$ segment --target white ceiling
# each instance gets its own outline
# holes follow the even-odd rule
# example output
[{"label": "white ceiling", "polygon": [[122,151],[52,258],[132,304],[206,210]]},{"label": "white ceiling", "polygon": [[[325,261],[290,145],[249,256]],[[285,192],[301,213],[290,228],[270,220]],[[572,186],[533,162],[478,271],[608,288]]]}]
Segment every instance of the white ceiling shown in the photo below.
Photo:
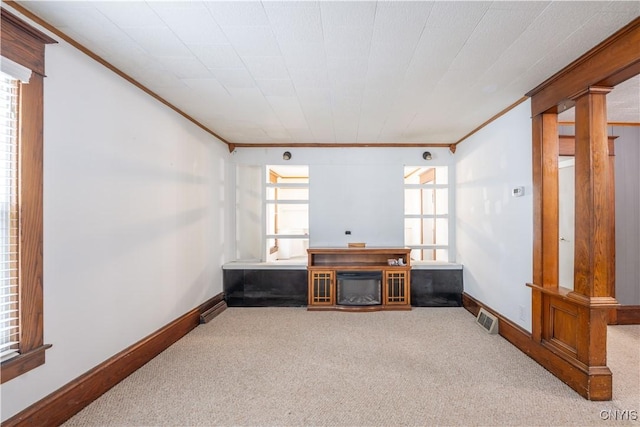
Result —
[{"label": "white ceiling", "polygon": [[[639,15],[640,2],[512,1],[481,2],[435,1],[283,1],[21,1],[17,2],[232,143],[454,143]],[[636,101],[634,116],[617,121],[640,121],[637,82],[629,99]]]}]

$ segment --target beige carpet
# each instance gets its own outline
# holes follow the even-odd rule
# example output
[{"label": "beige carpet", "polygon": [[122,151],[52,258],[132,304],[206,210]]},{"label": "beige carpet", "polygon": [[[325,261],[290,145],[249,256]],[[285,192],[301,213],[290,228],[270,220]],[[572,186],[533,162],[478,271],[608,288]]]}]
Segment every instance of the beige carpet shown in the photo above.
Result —
[{"label": "beige carpet", "polygon": [[640,421],[603,420],[607,414],[620,414],[623,410],[640,412],[640,326],[617,326],[609,328],[609,365],[614,373],[614,400],[610,402],[591,402],[584,399],[501,337],[489,335],[474,323],[474,317],[462,308],[420,308],[407,312],[348,313],[344,312],[309,312],[302,308],[230,308],[208,324],[200,326],[67,422],[68,426],[118,425],[123,426],[209,426],[213,425],[274,426],[326,425],[330,426],[461,425],[575,425],[640,425]]}]

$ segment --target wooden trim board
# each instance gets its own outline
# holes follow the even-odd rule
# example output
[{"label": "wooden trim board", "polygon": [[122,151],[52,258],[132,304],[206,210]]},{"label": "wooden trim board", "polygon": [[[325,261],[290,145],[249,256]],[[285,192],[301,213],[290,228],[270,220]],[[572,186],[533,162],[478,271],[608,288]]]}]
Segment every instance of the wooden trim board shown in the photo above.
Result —
[{"label": "wooden trim board", "polygon": [[636,325],[640,324],[640,305],[624,305],[615,308],[615,321],[609,323],[615,325]]},{"label": "wooden trim board", "polygon": [[25,426],[50,426],[62,424],[118,383],[148,362],[200,324],[200,315],[224,300],[223,293],[217,295],[158,330],[110,358],[2,423],[2,427]]}]

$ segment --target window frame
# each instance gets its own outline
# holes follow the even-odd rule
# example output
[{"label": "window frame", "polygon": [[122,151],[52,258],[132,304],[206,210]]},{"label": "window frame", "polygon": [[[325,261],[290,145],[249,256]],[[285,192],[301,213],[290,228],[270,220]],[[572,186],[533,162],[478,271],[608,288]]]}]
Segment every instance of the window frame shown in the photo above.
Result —
[{"label": "window frame", "polygon": [[[263,183],[263,218],[262,225],[263,229],[262,238],[262,257],[264,261],[267,261],[280,250],[279,239],[305,240],[309,240],[309,233],[305,234],[279,234],[277,224],[277,213],[274,219],[276,223],[274,228],[275,234],[269,234],[268,215],[267,210],[269,206],[273,206],[277,209],[278,204],[303,205],[309,207],[309,199],[291,200],[282,199],[278,198],[278,189],[309,189],[309,179],[308,172],[306,177],[307,183],[287,183],[277,182],[277,178],[282,178],[274,172],[270,170],[270,167],[277,166],[285,167],[288,165],[279,165],[272,164],[264,166],[263,173],[264,180]],[[270,188],[274,190],[275,197],[273,200],[268,196]],[[274,239],[275,245],[269,247],[267,243],[270,239]],[[306,166],[308,169],[308,165],[293,165],[296,166]],[[297,177],[283,177],[295,179]],[[271,260],[276,263],[279,260]]]},{"label": "window frame", "polygon": [[[406,219],[417,219],[422,222],[426,219],[433,219],[435,228],[435,223],[437,219],[446,220],[447,224],[447,244],[416,244],[410,245],[405,240],[405,246],[412,250],[420,250],[422,259],[422,251],[427,250],[434,250],[434,260],[415,259],[415,263],[437,261],[435,253],[438,250],[447,250],[447,259],[438,262],[452,262],[454,247],[453,243],[455,238],[453,230],[453,201],[454,197],[452,194],[452,169],[450,165],[434,165],[429,167],[434,169],[434,180],[423,183],[406,183],[406,175],[404,178],[403,189],[405,197],[407,189],[419,190],[430,189],[434,191],[441,189],[447,189],[447,213],[445,214],[435,212],[431,213],[407,213],[405,209],[403,216],[403,221],[406,228]],[[435,182],[435,168],[446,168],[447,180],[445,184]],[[418,169],[424,167],[411,164],[407,164],[403,169],[410,168],[414,168]]]},{"label": "window frame", "polygon": [[19,268],[20,340],[20,355],[1,363],[0,383],[4,383],[45,363],[45,351],[52,346],[44,343],[43,300],[43,101],[44,55],[45,45],[57,42],[9,12],[5,8],[1,8],[1,51],[3,56],[33,71],[29,83],[19,85],[19,121],[18,125],[19,167],[18,189],[19,209]]}]

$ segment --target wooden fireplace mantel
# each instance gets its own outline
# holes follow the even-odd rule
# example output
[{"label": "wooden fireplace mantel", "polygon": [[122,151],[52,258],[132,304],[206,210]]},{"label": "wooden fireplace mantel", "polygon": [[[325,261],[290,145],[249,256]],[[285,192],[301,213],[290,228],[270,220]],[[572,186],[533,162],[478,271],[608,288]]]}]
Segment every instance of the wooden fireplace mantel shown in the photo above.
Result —
[{"label": "wooden fireplace mantel", "polygon": [[[406,248],[312,248],[308,249],[308,310],[337,310],[360,311],[395,310],[410,310],[410,249]],[[337,299],[337,272],[380,272],[382,280],[380,304],[372,305],[341,305]],[[403,260],[400,265],[390,265],[389,260]]]}]

